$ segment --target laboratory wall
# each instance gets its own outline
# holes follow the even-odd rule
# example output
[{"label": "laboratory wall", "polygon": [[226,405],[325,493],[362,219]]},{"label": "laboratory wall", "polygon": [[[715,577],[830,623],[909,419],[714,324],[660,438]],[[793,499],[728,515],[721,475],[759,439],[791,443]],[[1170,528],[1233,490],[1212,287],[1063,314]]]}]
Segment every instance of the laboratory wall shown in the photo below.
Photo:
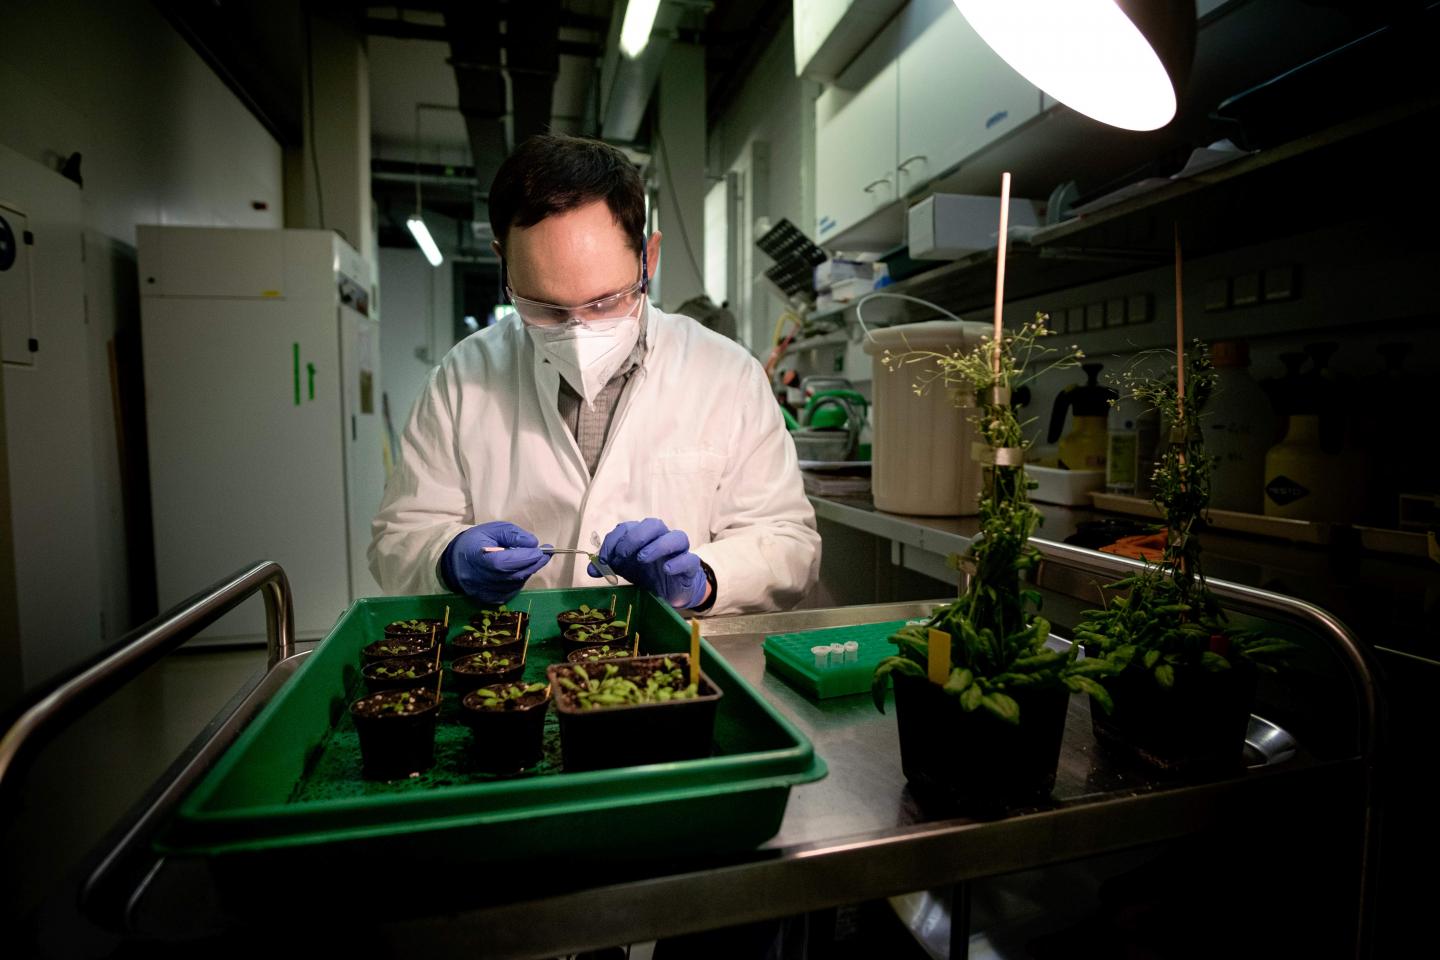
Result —
[{"label": "laboratory wall", "polygon": [[803,230],[814,218],[814,101],[819,85],[795,77],[792,20],[788,18],[771,39],[740,90],[709,130],[707,171],[713,182],[732,171],[739,176],[738,207],[729,217],[730,229],[739,233],[731,247],[735,260],[728,269],[736,295],[732,308],[736,314],[741,340],[763,360],[768,354],[775,322],[786,306],[759,272],[771,262],[752,245],[766,227],[786,217]]},{"label": "laboratory wall", "polygon": [[[0,181],[0,196],[24,205],[26,196],[9,197],[14,190],[75,192],[75,242],[54,270],[37,279],[37,300],[57,294],[38,287],[84,277],[74,312],[41,317],[66,326],[40,336],[34,364],[7,366],[5,378],[8,452],[14,514],[30,521],[16,527],[15,547],[26,686],[34,685],[103,646],[154,612],[153,556],[149,552],[148,495],[139,358],[139,305],[134,232],[138,223],[278,227],[282,225],[282,148],[146,0],[24,2],[0,0],[0,144],[26,174]],[[80,185],[56,172],[76,153]],[[41,542],[23,530],[44,531]]]},{"label": "laboratory wall", "polygon": [[404,430],[414,403],[423,389],[431,371],[454,343],[454,319],[453,258],[447,257],[439,267],[432,267],[417,248],[387,248],[379,249],[378,266],[381,292],[381,353],[382,389],[389,406],[390,423],[397,435]]}]

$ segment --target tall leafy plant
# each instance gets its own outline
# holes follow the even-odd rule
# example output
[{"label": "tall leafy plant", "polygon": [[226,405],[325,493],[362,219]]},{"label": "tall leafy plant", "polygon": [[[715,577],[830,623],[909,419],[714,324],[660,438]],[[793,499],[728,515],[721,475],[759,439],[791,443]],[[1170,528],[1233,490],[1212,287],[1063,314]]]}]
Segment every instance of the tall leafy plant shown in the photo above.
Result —
[{"label": "tall leafy plant", "polygon": [[871,688],[877,708],[883,712],[886,686],[891,675],[928,677],[930,629],[940,630],[951,636],[949,673],[942,690],[957,698],[965,712],[983,709],[1008,722],[1019,723],[1021,709],[1012,694],[1017,688],[1058,684],[1105,699],[1108,695],[1092,676],[1105,665],[1074,662],[1078,646],[1062,653],[1045,647],[1051,624],[1039,614],[1041,594],[1025,586],[1025,575],[1037,565],[1040,554],[1028,541],[1043,519],[1029,498],[1023,458],[1029,421],[1020,421],[1010,401],[1012,392],[1049,371],[1077,366],[1085,355],[1074,346],[1063,352],[1042,342],[1051,335],[1043,313],[1000,341],[998,364],[994,339],[986,338],[971,350],[885,352],[880,361],[892,375],[903,368],[915,367],[914,394],[923,395],[934,388],[946,389],[958,405],[975,408],[973,422],[990,453],[980,505],[980,532],[963,558],[951,558],[971,575],[959,599],[936,610],[927,623],[907,625],[890,638],[899,651],[878,663]]},{"label": "tall leafy plant", "polygon": [[1143,373],[1136,364],[1121,376],[1122,393],[1157,411],[1170,431],[1152,472],[1153,500],[1163,516],[1166,538],[1161,561],[1106,587],[1124,594],[1108,598],[1103,608],[1083,614],[1075,637],[1099,652],[1113,673],[1145,671],[1162,689],[1174,686],[1177,671],[1193,670],[1211,673],[1230,670],[1239,657],[1263,671],[1272,672],[1295,646],[1289,642],[1233,627],[1206,585],[1199,531],[1210,502],[1210,476],[1216,459],[1206,453],[1201,420],[1218,380],[1205,343],[1196,340],[1186,351],[1183,392],[1176,376],[1159,377]]}]

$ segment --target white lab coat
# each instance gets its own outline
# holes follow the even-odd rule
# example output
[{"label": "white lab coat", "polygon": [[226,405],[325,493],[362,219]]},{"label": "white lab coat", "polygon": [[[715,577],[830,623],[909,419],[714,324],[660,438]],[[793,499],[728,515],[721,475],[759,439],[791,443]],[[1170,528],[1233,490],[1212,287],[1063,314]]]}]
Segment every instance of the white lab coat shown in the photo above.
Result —
[{"label": "white lab coat", "polygon": [[[437,564],[448,542],[470,525],[493,520],[509,520],[555,546],[590,545],[592,531],[604,536],[619,522],[654,517],[688,534],[694,551],[714,570],[717,587],[710,616],[794,607],[818,579],[820,545],[813,510],[804,493],[795,450],[760,365],[745,349],[686,318],[651,308],[647,319],[645,360],[624,392],[593,480],[556,405],[560,374],[546,360],[536,364],[536,351],[517,316],[467,337],[446,355],[417,401],[401,442],[401,456],[373,525],[369,568],[388,593],[421,594],[447,591],[437,577]],[[527,584],[527,588],[595,586],[583,556],[557,555]]]}]

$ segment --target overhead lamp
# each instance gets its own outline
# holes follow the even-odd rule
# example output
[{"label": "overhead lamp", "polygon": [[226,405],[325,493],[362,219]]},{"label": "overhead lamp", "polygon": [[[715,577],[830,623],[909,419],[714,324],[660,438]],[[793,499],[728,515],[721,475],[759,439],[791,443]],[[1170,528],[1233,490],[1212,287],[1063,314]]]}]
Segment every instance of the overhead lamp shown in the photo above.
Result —
[{"label": "overhead lamp", "polygon": [[1040,89],[1080,113],[1107,124],[1127,130],[1146,131],[1163,127],[1175,117],[1179,93],[1187,79],[1195,51],[1195,0],[953,0],[957,8],[980,37],[1015,70]]},{"label": "overhead lamp", "polygon": [[659,8],[660,0],[628,0],[622,25],[619,45],[622,52],[631,59],[637,59],[647,46]]},{"label": "overhead lamp", "polygon": [[436,268],[441,265],[443,258],[439,249],[421,216],[418,212],[407,219],[407,227],[421,250],[431,265]]}]

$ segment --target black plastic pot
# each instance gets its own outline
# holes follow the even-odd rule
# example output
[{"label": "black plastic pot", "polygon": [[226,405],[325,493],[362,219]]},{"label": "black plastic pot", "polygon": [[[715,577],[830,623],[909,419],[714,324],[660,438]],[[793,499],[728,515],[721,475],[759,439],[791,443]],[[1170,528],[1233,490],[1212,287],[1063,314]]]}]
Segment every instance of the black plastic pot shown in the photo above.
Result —
[{"label": "black plastic pot", "polygon": [[497,654],[498,658],[511,661],[509,666],[493,665],[486,666],[483,661],[487,651],[465,655],[452,661],[450,671],[454,689],[461,692],[468,692],[480,686],[520,680],[524,672],[524,661],[520,659],[518,650],[511,655],[505,653]]},{"label": "black plastic pot", "polygon": [[[423,772],[433,764],[435,731],[439,710],[433,691],[424,689],[393,690],[371,695],[354,702],[349,709],[360,740],[363,774],[367,779],[390,780],[406,778]],[[367,715],[366,707],[384,699],[402,696],[407,693],[428,700],[428,705],[411,714],[389,714]]]},{"label": "black plastic pot", "polygon": [[[512,773],[534,766],[542,760],[544,722],[550,700],[549,692],[541,691],[508,701],[500,709],[485,709],[480,706],[479,693],[476,689],[462,699],[463,721],[472,732],[472,753],[481,769],[493,773]],[[486,685],[503,688],[509,684]]]},{"label": "black plastic pot", "polygon": [[481,650],[489,650],[498,654],[512,654],[518,658],[523,648],[524,642],[523,627],[518,637],[513,631],[513,620],[511,628],[502,634],[483,636],[463,628],[452,637],[449,644],[458,652],[477,652]]},{"label": "black plastic pot", "polygon": [[478,628],[483,626],[485,620],[489,620],[492,627],[501,628],[507,628],[513,634],[515,626],[518,621],[522,638],[530,616],[523,610],[506,610],[504,611],[483,611],[469,618],[469,624]]},{"label": "black plastic pot", "polygon": [[556,617],[557,624],[562,635],[569,628],[581,623],[591,626],[596,626],[614,621],[614,613],[603,609],[591,611],[591,615],[599,614],[603,615],[600,619],[577,620],[580,615],[578,609],[560,612]]},{"label": "black plastic pot", "polygon": [[893,676],[902,769],[915,794],[924,801],[941,803],[963,812],[984,815],[998,813],[1006,807],[1044,800],[1053,788],[1069,700],[1069,689],[1061,686],[1007,690],[1020,706],[1019,724],[1008,723],[981,707],[967,713],[957,699],[923,677]]},{"label": "black plastic pot", "polygon": [[[696,698],[657,703],[581,709],[558,681],[562,676],[574,680],[579,664],[559,663],[547,667],[560,727],[563,766],[568,771],[603,769],[707,757],[711,753],[716,712],[723,693],[702,671]],[[643,678],[669,660],[688,671],[689,656],[685,653],[609,661],[602,666],[614,666],[631,679]]]},{"label": "black plastic pot", "polygon": [[[387,690],[409,689],[416,687],[433,687],[436,679],[436,672],[432,661],[426,661],[419,658],[399,658],[368,663],[361,672],[368,691],[372,694]],[[383,677],[377,675],[381,669],[398,670],[414,670],[418,676],[412,677]]]},{"label": "black plastic pot", "polygon": [[[597,626],[587,625],[573,626],[565,629],[561,635],[562,645],[567,654],[583,648],[606,644],[622,645],[626,642],[628,629],[626,625],[614,622]],[[579,635],[581,630],[589,631],[584,636]]]},{"label": "black plastic pot", "polygon": [[1168,690],[1159,686],[1148,671],[1130,670],[1101,680],[1112,698],[1114,709],[1108,716],[1093,699],[1091,703],[1092,728],[1097,741],[1110,755],[1135,761],[1151,769],[1170,773],[1223,772],[1243,766],[1244,746],[1257,685],[1257,671],[1246,661],[1238,658],[1230,670],[1212,672],[1176,669],[1174,685]]},{"label": "black plastic pot", "polygon": [[589,663],[632,658],[633,645],[626,643],[616,645],[605,644],[582,646],[568,653],[565,659],[571,663]]},{"label": "black plastic pot", "polygon": [[434,658],[434,649],[428,638],[409,637],[411,638],[388,638],[373,642],[362,649],[363,661],[368,664],[390,659]]}]

